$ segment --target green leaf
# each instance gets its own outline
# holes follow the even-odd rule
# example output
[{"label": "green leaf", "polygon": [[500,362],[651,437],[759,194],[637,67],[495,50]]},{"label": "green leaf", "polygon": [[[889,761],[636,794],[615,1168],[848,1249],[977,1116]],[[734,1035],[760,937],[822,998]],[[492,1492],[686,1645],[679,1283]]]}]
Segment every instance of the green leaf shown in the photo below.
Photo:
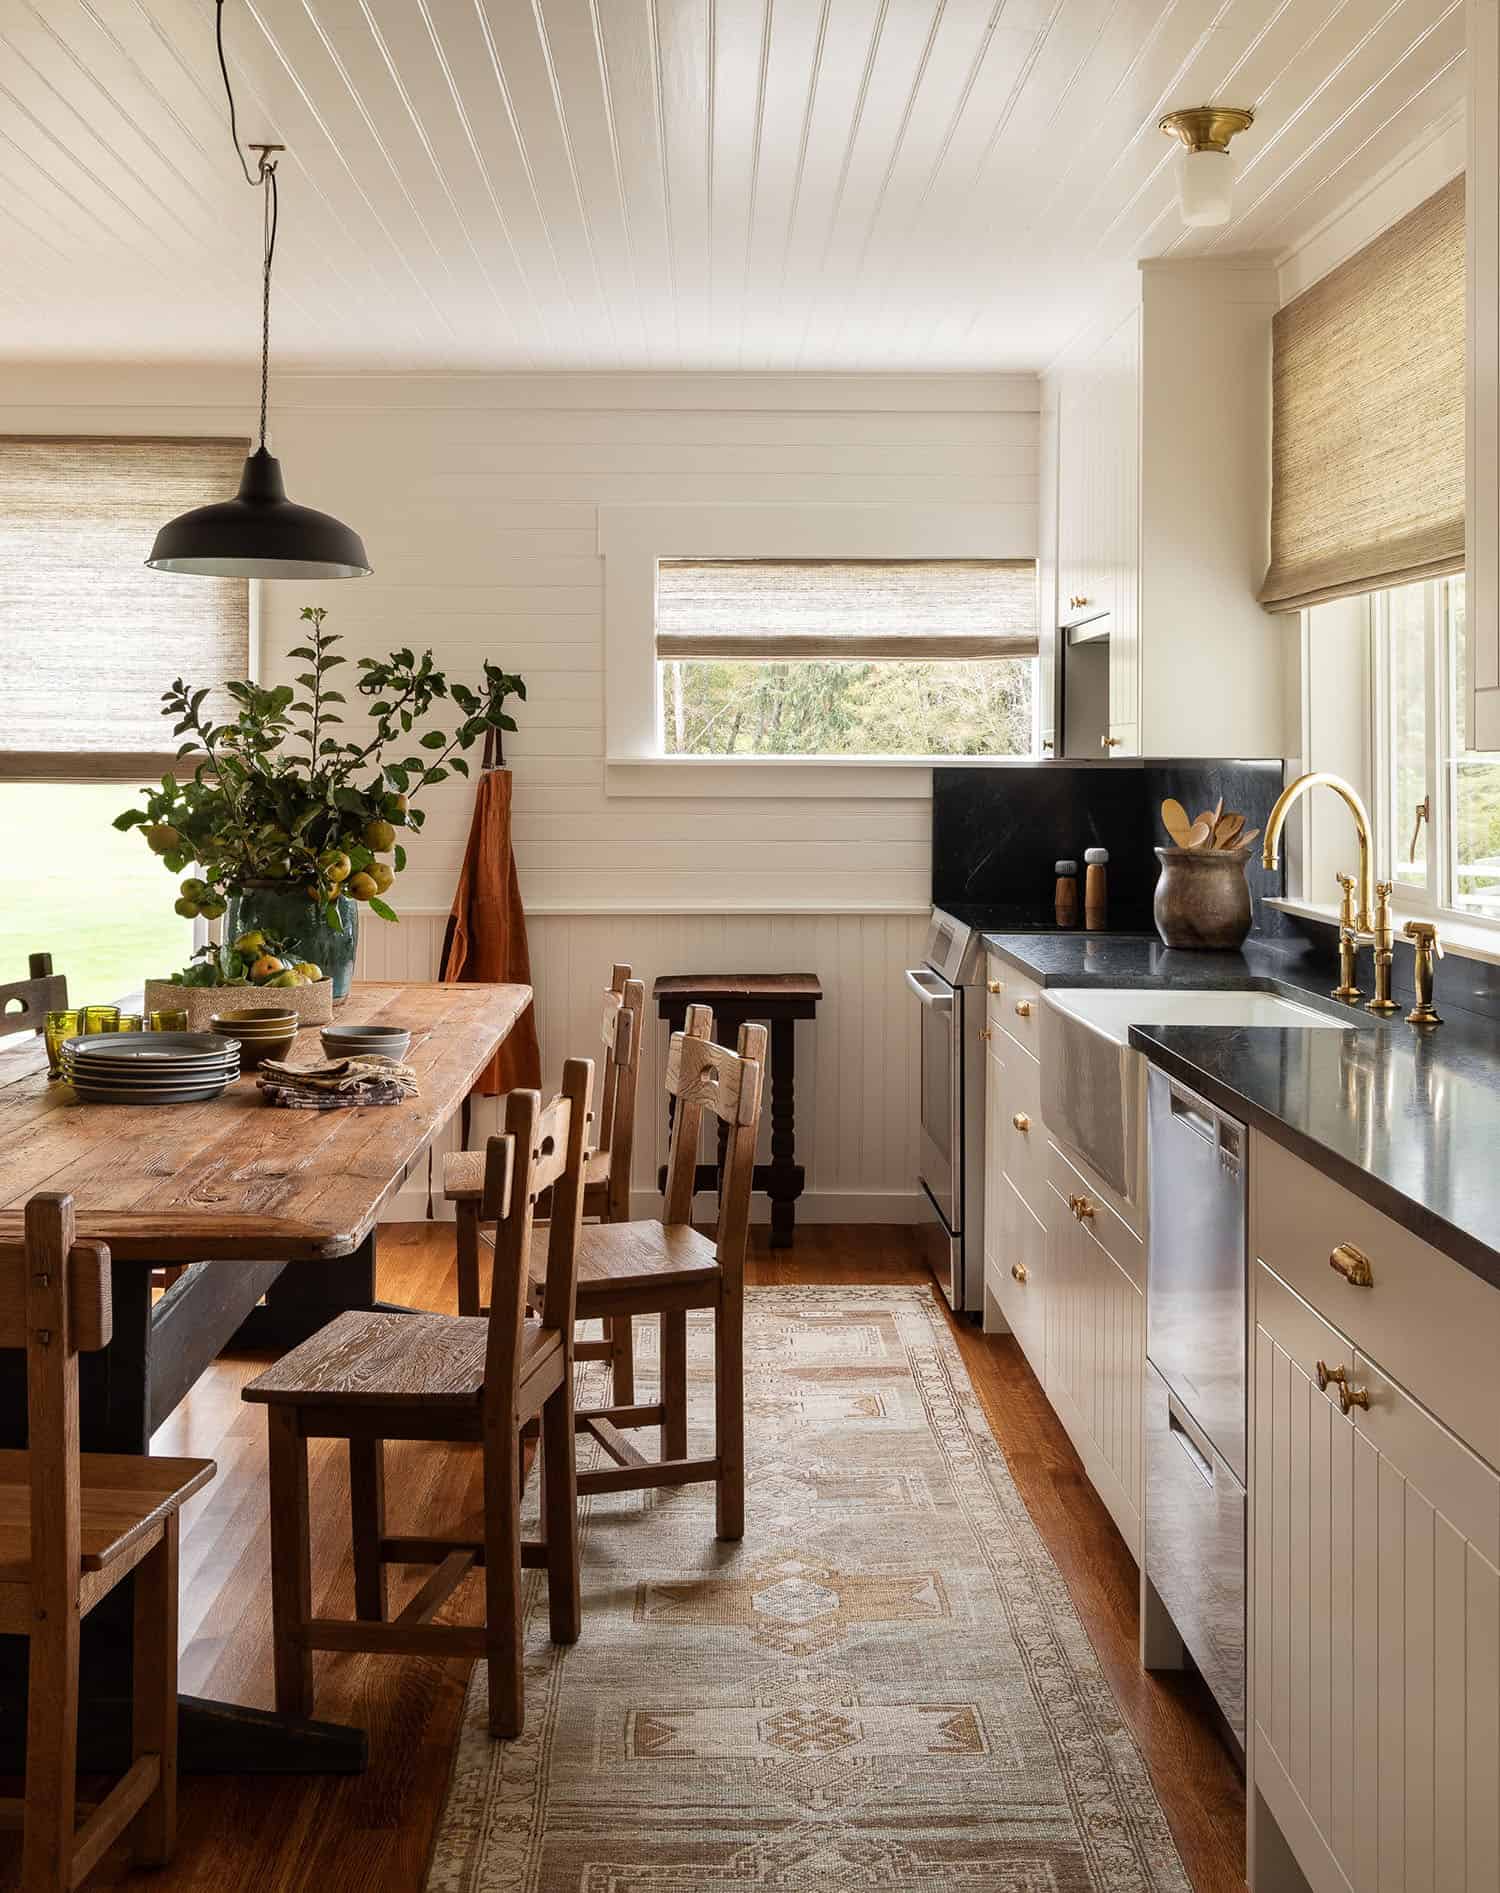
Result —
[{"label": "green leaf", "polygon": [[442,733],[434,730],[427,733],[420,738],[420,745],[429,751],[443,749],[446,740]]},{"label": "green leaf", "polygon": [[370,910],[381,919],[393,924],[399,924],[399,918],[392,908],[382,899],[377,896],[373,896],[368,903]]},{"label": "green leaf", "polygon": [[126,810],[114,819],[112,825],[115,829],[125,833],[131,828],[145,824],[150,819],[144,811],[137,809]]},{"label": "green leaf", "polygon": [[297,646],[290,649],[287,654],[289,657],[307,660],[315,662],[317,654],[313,649],[303,646]]},{"label": "green leaf", "polygon": [[424,773],[423,781],[425,785],[435,785],[448,779],[448,770],[444,768],[431,768]]},{"label": "green leaf", "polygon": [[457,772],[466,779],[470,777],[470,769],[468,763],[460,757],[453,757],[450,762],[451,769]]},{"label": "green leaf", "polygon": [[397,873],[404,871],[407,863],[406,850],[398,844],[394,847],[393,858],[394,868]]}]

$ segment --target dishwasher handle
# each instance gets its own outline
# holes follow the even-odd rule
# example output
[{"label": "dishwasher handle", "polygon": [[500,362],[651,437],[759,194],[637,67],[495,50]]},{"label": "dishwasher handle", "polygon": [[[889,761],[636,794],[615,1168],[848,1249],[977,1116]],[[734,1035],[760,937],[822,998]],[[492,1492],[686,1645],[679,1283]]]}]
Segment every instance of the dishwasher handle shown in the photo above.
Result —
[{"label": "dishwasher handle", "polygon": [[925,1007],[941,1011],[951,1011],[953,1007],[953,989],[927,968],[905,969],[904,977],[909,987]]}]

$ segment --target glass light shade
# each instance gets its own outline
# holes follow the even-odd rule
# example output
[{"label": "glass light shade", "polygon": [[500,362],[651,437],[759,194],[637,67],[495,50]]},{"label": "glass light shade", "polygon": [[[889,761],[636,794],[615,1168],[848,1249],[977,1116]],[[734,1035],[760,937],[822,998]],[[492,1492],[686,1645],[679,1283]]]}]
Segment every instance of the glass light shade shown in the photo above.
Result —
[{"label": "glass light shade", "polygon": [[1209,227],[1228,223],[1232,210],[1234,171],[1231,156],[1227,150],[1185,150],[1179,164],[1178,184],[1180,213],[1183,224],[1193,227]]},{"label": "glass light shade", "polygon": [[239,493],[234,499],[195,508],[161,527],[146,565],[158,571],[207,576],[315,580],[368,575],[372,569],[359,534],[331,516],[288,501],[278,461],[263,447],[246,458]]}]

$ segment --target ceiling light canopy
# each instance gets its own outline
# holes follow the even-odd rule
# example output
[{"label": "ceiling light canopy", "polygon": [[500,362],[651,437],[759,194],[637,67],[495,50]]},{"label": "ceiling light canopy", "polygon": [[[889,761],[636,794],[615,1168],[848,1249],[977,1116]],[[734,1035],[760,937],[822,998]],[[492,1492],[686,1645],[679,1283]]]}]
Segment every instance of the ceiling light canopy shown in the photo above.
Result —
[{"label": "ceiling light canopy", "polygon": [[1185,148],[1178,169],[1179,208],[1183,223],[1191,227],[1210,227],[1226,224],[1231,216],[1234,170],[1228,147],[1230,139],[1253,124],[1253,110],[1219,106],[1209,106],[1172,111],[1159,120],[1159,130],[1180,140]]},{"label": "ceiling light canopy", "polygon": [[223,0],[216,0],[216,35],[219,63],[228,102],[231,138],[247,183],[263,190],[262,344],[258,446],[246,459],[237,497],[191,510],[161,527],[146,564],[153,569],[181,574],[224,577],[317,580],[368,575],[372,568],[358,533],[333,517],[287,500],[279,462],[266,449],[271,275],[278,223],[277,144],[252,144],[248,148],[258,154],[258,168],[253,174],[240,151],[233,98],[223,46]]}]

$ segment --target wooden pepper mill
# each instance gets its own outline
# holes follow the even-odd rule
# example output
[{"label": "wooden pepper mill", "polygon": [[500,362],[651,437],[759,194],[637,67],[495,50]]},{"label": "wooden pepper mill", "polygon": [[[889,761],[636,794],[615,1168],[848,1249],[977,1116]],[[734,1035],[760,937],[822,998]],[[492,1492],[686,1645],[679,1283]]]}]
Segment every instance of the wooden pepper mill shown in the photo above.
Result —
[{"label": "wooden pepper mill", "polygon": [[1055,900],[1055,916],[1057,926],[1061,928],[1076,927],[1078,918],[1078,887],[1077,883],[1078,863],[1073,860],[1058,860],[1055,864],[1056,879]]},{"label": "wooden pepper mill", "polygon": [[1107,849],[1095,847],[1085,850],[1086,875],[1084,908],[1086,929],[1102,930],[1107,924],[1107,886],[1106,869],[1109,858]]}]

